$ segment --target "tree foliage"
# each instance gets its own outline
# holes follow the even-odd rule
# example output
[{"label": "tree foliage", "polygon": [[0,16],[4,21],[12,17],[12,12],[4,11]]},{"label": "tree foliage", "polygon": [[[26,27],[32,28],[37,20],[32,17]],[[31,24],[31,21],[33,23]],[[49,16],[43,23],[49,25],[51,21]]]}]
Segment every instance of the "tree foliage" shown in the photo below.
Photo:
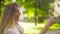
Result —
[{"label": "tree foliage", "polygon": [[[51,6],[50,7],[50,3],[53,3],[55,1],[53,0],[16,0],[16,1],[20,6],[24,6],[25,9],[26,7],[26,12],[24,13],[31,14],[33,13],[34,16],[35,14],[34,13],[35,11],[37,8],[37,11],[36,11],[38,16],[44,16],[48,15],[48,10],[49,10]],[[0,2],[1,3],[1,11],[3,7],[4,9],[4,6],[12,2],[12,0],[3,0]],[[0,10],[0,15],[1,13],[1,12]],[[36,8],[35,10],[35,8],[35,6]],[[30,16],[30,15],[29,14],[29,16]],[[32,17],[32,16],[31,15],[31,17]]]},{"label": "tree foliage", "polygon": [[[49,16],[49,9],[51,9],[51,7],[50,3],[53,3],[55,1],[53,0],[16,0],[16,1],[20,6],[25,8],[26,10],[24,13],[29,19],[33,17],[35,18],[35,22],[39,21],[38,20],[38,17],[42,17]],[[0,2],[1,6],[0,9],[1,9],[0,14],[0,16],[2,12],[3,13],[4,6],[10,3],[12,3],[12,0],[3,0]]]}]

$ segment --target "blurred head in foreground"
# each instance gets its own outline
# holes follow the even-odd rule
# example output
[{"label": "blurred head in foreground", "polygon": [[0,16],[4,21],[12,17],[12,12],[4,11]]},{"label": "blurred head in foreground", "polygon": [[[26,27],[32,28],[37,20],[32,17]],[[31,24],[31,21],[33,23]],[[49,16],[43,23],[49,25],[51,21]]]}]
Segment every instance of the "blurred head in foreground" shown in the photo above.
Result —
[{"label": "blurred head in foreground", "polygon": [[20,13],[19,10],[20,8],[18,4],[16,3],[10,3],[12,4],[7,4],[9,5],[5,6],[3,15],[1,24],[0,25],[0,34],[2,34],[2,33],[4,29],[4,28],[8,28],[17,23],[19,18]]}]

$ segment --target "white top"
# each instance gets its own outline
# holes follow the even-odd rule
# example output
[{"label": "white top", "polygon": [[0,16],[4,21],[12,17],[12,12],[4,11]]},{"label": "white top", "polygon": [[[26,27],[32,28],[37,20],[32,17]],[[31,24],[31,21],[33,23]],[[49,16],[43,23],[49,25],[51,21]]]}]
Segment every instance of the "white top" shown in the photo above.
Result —
[{"label": "white top", "polygon": [[16,26],[12,26],[12,27],[8,29],[6,27],[5,30],[3,32],[3,34],[23,34],[23,28],[21,26],[17,25]]}]

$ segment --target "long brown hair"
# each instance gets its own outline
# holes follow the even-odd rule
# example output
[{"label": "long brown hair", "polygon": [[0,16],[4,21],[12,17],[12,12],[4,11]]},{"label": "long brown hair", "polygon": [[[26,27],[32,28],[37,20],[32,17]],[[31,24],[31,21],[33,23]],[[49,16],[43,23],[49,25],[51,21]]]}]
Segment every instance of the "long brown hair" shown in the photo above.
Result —
[{"label": "long brown hair", "polygon": [[3,33],[4,28],[12,26],[14,23],[14,18],[13,20],[14,16],[13,17],[14,14],[17,6],[18,7],[20,8],[18,4],[16,3],[10,3],[12,4],[7,4],[9,5],[5,6],[3,15],[1,24],[0,25],[0,34],[4,34]]}]

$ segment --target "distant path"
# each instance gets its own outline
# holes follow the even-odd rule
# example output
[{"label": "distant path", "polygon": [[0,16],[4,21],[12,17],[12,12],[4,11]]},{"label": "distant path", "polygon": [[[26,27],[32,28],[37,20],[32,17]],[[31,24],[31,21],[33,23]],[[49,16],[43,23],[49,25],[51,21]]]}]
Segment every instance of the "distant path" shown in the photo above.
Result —
[{"label": "distant path", "polygon": [[48,34],[60,34],[60,30],[53,30],[55,31],[50,31],[46,33]]}]

